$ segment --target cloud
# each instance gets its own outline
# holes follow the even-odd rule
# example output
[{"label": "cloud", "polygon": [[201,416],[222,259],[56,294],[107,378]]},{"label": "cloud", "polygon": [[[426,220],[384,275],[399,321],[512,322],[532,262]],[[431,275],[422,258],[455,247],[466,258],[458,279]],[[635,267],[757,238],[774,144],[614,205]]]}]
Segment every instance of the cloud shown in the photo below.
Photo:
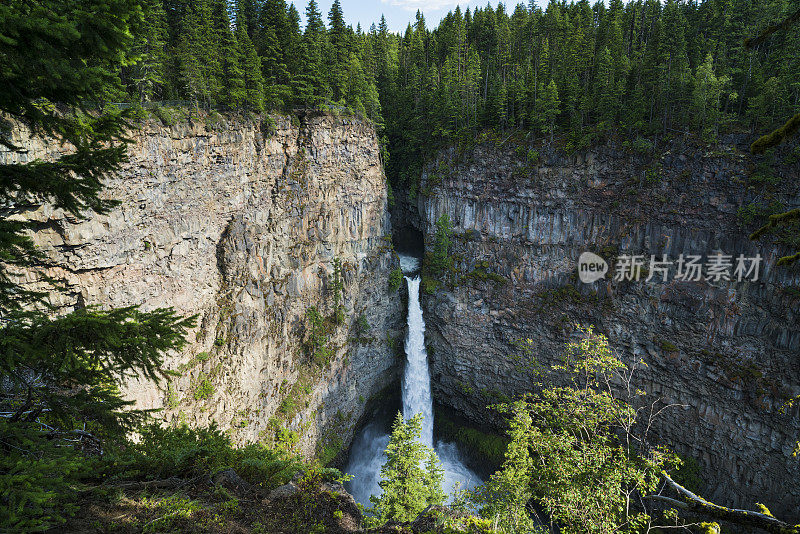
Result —
[{"label": "cloud", "polygon": [[465,4],[468,2],[452,0],[381,0],[383,3],[398,7],[410,11],[422,10],[420,11],[428,11],[449,8],[455,8],[456,5]]}]

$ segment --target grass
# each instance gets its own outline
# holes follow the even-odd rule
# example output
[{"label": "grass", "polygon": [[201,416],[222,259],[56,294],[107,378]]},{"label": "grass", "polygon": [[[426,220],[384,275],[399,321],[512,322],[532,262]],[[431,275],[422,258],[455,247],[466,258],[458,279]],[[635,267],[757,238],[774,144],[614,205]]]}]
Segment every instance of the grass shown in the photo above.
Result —
[{"label": "grass", "polygon": [[477,263],[474,269],[465,276],[469,279],[486,282],[487,281],[491,281],[499,285],[504,285],[507,281],[505,277],[499,274],[489,271],[490,265],[488,261],[482,261]]}]

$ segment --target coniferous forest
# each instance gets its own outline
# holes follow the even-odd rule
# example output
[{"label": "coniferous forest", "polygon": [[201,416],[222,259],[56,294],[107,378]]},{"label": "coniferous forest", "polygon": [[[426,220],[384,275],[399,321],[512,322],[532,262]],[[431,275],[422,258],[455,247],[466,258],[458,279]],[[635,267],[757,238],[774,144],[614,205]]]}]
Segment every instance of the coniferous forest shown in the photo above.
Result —
[{"label": "coniferous forest", "polygon": [[348,107],[376,122],[389,155],[386,168],[393,183],[415,186],[423,162],[443,143],[488,128],[529,131],[550,138],[557,136],[571,150],[584,148],[606,136],[621,135],[646,144],[671,133],[693,132],[706,139],[734,130],[767,129],[784,122],[800,103],[800,32],[779,32],[748,48],[744,42],[791,13],[791,0],[624,1],[597,2],[551,1],[546,7],[503,4],[450,12],[435,29],[428,26],[421,12],[400,36],[388,30],[385,18],[367,28],[348,26],[338,0],[325,15],[313,0],[305,8],[306,24],[301,28],[298,9],[282,0],[238,0],[146,0],[146,27],[135,44],[143,59],[119,72],[124,93],[108,95],[110,100],[189,100],[222,108],[277,109],[320,105]]}]

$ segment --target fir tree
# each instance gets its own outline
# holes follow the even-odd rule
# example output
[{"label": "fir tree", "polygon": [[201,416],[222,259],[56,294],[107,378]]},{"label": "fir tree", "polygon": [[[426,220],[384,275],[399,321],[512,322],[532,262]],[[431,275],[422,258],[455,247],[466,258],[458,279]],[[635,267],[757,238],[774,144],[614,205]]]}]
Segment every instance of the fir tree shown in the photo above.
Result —
[{"label": "fir tree", "polygon": [[559,114],[560,104],[559,96],[557,87],[554,81],[552,79],[542,93],[538,108],[539,119],[542,133],[549,133],[552,141],[555,129],[555,120]]},{"label": "fir tree", "polygon": [[380,497],[370,497],[374,508],[372,512],[378,520],[379,525],[391,520],[402,521],[412,520],[429,505],[440,505],[445,501],[445,495],[442,489],[443,472],[434,451],[420,442],[421,424],[422,416],[418,414],[406,421],[399,412],[393,425],[391,438],[386,450],[387,461],[381,468],[381,480],[380,485],[383,491]]},{"label": "fir tree", "polygon": [[245,29],[245,24],[237,24],[235,36],[237,48],[237,56],[243,75],[243,97],[242,104],[246,107],[255,111],[264,111],[264,86],[261,67],[261,62],[256,50]]},{"label": "fir tree", "polygon": [[166,17],[161,0],[145,0],[142,4],[144,15],[143,26],[135,33],[137,37],[132,51],[134,62],[129,71],[131,91],[141,103],[151,100],[156,95],[164,82],[165,56],[165,49],[167,34]]},{"label": "fir tree", "polygon": [[[108,213],[116,204],[100,197],[104,181],[119,168],[126,155],[125,135],[126,115],[117,111],[87,114],[82,108],[118,86],[117,72],[140,36],[131,31],[143,28],[142,12],[137,3],[129,0],[87,0],[79,5],[67,0],[2,4],[0,10],[4,39],[0,39],[0,56],[6,59],[0,77],[0,111],[36,135],[54,138],[73,149],[52,161],[25,161],[17,156],[27,150],[11,141],[10,132],[2,130],[0,141],[12,156],[0,165],[0,199],[5,211],[0,219],[0,355],[0,380],[4,386],[0,406],[0,492],[3,502],[0,521],[7,529],[38,532],[60,520],[67,502],[74,501],[75,478],[87,465],[72,445],[88,439],[101,446],[104,439],[120,438],[143,420],[145,413],[129,410],[131,403],[122,398],[116,381],[134,377],[159,381],[165,374],[161,364],[166,353],[180,348],[194,319],[181,319],[170,309],[144,312],[134,307],[112,310],[78,307],[77,311],[61,314],[49,306],[49,292],[58,290],[55,285],[34,293],[20,283],[38,273],[37,252],[27,234],[36,227],[24,214],[43,205],[62,210],[81,221],[91,213]],[[40,275],[39,282],[46,285],[49,279]]]},{"label": "fir tree", "polygon": [[330,46],[329,51],[333,59],[333,62],[329,71],[329,83],[333,93],[333,99],[338,101],[344,97],[346,92],[347,77],[347,73],[350,54],[350,38],[344,21],[344,17],[341,6],[340,0],[334,0],[334,1],[328,14]]},{"label": "fir tree", "polygon": [[239,108],[245,103],[245,88],[244,73],[241,67],[242,56],[237,42],[232,32],[228,13],[226,0],[214,0],[212,6],[213,28],[218,49],[221,81],[220,88],[220,93],[216,101],[228,107]]}]

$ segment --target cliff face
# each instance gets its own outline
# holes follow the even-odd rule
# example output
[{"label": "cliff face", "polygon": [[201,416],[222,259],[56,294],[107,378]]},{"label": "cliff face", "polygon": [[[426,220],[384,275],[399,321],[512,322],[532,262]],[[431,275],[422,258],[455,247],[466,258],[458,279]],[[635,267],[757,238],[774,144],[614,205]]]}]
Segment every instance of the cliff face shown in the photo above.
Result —
[{"label": "cliff face", "polygon": [[[300,117],[277,116],[268,121],[206,117],[168,127],[150,120],[131,133],[130,160],[104,193],[122,203],[109,214],[78,222],[44,207],[31,215],[42,223],[35,239],[51,261],[51,273],[65,279],[71,291],[60,304],[65,307],[141,305],[145,309],[171,306],[185,314],[199,314],[198,329],[190,334],[188,349],[170,358],[167,365],[181,374],[162,390],[149,383],[127,383],[126,392],[142,408],[165,408],[164,418],[203,425],[214,420],[240,440],[273,439],[282,425],[299,432],[301,449],[308,454],[327,446],[328,457],[348,441],[367,400],[396,376],[398,362],[389,339],[403,322],[399,298],[388,293],[387,276],[396,261],[390,251],[387,191],[373,126],[355,119],[312,114]],[[332,350],[329,363],[312,364],[304,341],[308,338],[307,308],[314,306],[326,317],[334,308],[333,258],[340,258],[345,319],[340,326],[326,320],[325,347]],[[51,156],[46,151],[59,149],[18,136],[29,148],[27,159]]]},{"label": "cliff face", "polygon": [[[491,416],[484,409],[499,397],[530,390],[531,379],[512,356],[519,353],[513,342],[530,337],[536,357],[546,365],[555,362],[569,336],[567,326],[576,322],[596,325],[628,365],[640,359],[648,365],[634,373],[634,385],[647,391],[649,399],[682,405],[666,410],[651,432],[659,441],[698,461],[708,488],[702,495],[725,504],[752,506],[756,500],[789,517],[796,516],[800,497],[798,460],[791,455],[800,428],[797,409],[781,412],[785,396],[800,393],[800,299],[795,289],[800,281],[800,269],[775,267],[778,248],[751,243],[737,221],[737,210],[754,164],[741,152],[712,153],[676,143],[662,158],[650,159],[603,147],[571,158],[543,150],[540,161],[526,161],[509,149],[485,144],[458,156],[454,150],[443,153],[424,173],[417,204],[429,251],[435,235],[435,221],[446,212],[453,223],[452,255],[456,260],[458,283],[426,297],[424,302],[435,399],[479,421]],[[676,282],[673,270],[667,282],[615,282],[613,259],[618,254],[656,255],[710,254],[719,249],[726,254],[765,257],[758,282]],[[587,286],[577,280],[577,258],[587,249],[605,257],[612,265],[606,279]],[[779,169],[792,190],[783,192],[798,205],[797,177],[798,165]]]}]

